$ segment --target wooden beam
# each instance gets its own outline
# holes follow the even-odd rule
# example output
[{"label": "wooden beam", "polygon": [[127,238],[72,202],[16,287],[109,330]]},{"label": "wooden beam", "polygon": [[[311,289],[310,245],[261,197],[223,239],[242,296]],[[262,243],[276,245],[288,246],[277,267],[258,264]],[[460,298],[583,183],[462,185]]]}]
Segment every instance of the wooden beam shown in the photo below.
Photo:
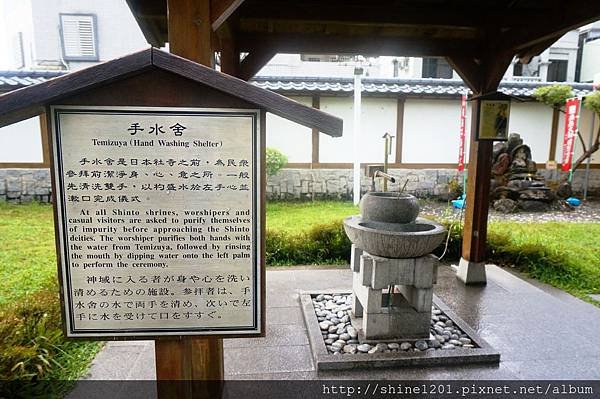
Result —
[{"label": "wooden beam", "polygon": [[418,26],[441,26],[455,29],[466,28],[476,28],[491,23],[512,26],[525,26],[531,23],[531,19],[539,15],[538,10],[524,8],[502,9],[500,13],[497,7],[493,7],[483,3],[478,7],[476,3],[471,3],[467,6],[453,2],[450,7],[434,7],[425,1],[420,8],[417,1],[407,5],[397,2],[384,1],[352,2],[345,0],[329,0],[325,2],[318,0],[308,1],[304,0],[293,2],[253,2],[253,6],[244,10],[244,17],[292,20],[313,20],[355,22],[359,21],[364,24],[375,24],[379,25],[396,24],[402,24]]},{"label": "wooden beam", "polygon": [[214,67],[214,51],[212,45],[212,30],[210,22],[210,0],[168,0],[168,20],[169,42],[169,51],[180,56],[210,67]]},{"label": "wooden beam", "polygon": [[551,9],[547,9],[545,13],[539,15],[531,20],[529,25],[518,28],[508,30],[494,37],[494,41],[490,40],[492,46],[496,46],[513,49],[518,51],[533,47],[543,42],[558,38],[569,31],[586,24],[594,22],[600,18],[600,2],[585,0],[571,0],[568,2],[558,2]]},{"label": "wooden beam", "polygon": [[244,0],[210,0],[210,5],[211,25],[213,31],[217,31],[227,20],[244,2]]},{"label": "wooden beam", "polygon": [[4,126],[42,114],[46,104],[53,103],[67,95],[74,95],[79,92],[101,86],[125,77],[140,73],[152,67],[152,49],[147,49],[133,54],[97,65],[89,69],[85,69],[63,75],[45,82],[19,89],[0,96],[0,127]]},{"label": "wooden beam", "polygon": [[446,58],[451,67],[455,70],[462,79],[471,89],[481,87],[481,60],[472,56],[448,56]]},{"label": "wooden beam", "polygon": [[239,77],[244,80],[249,80],[257,73],[272,59],[276,52],[267,45],[264,45],[254,49],[241,61]]},{"label": "wooden beam", "polygon": [[396,143],[395,156],[394,163],[399,164],[402,162],[403,134],[405,103],[405,98],[400,96],[397,100],[397,107],[396,130]]},{"label": "wooden beam", "polygon": [[239,77],[240,75],[240,54],[234,34],[233,35],[234,29],[231,24],[227,23],[222,26],[219,32],[220,46],[220,60],[221,72],[226,73],[232,76]]},{"label": "wooden beam", "polygon": [[[205,399],[221,397],[221,388],[220,384],[208,386],[204,384],[198,384],[197,381],[224,381],[223,346],[223,340],[219,338],[205,337],[182,337],[178,339],[155,340],[156,377],[159,382],[157,386],[159,399],[164,399],[177,397],[186,399],[199,398]],[[212,68],[214,64],[214,51],[212,45],[212,30],[210,24],[210,0],[168,0],[168,20],[170,52]],[[183,381],[174,384],[167,381]]]},{"label": "wooden beam", "polygon": [[[320,145],[319,137],[319,133],[318,129],[313,128],[312,130],[311,163],[314,164],[319,164],[319,150],[320,152],[319,143]],[[318,94],[312,96],[312,107],[316,109],[320,109],[320,98]]]},{"label": "wooden beam", "polygon": [[239,49],[243,52],[252,52],[265,47],[281,53],[346,54],[402,56],[436,56],[463,55],[475,53],[479,42],[472,40],[452,40],[440,38],[386,36],[373,37],[373,36],[318,34],[279,33],[257,33],[239,32],[238,37]]}]

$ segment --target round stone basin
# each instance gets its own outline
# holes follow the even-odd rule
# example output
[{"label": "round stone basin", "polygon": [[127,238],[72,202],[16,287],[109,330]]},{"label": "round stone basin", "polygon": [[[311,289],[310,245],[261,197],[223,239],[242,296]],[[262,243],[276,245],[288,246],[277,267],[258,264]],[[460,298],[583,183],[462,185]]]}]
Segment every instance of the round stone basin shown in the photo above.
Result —
[{"label": "round stone basin", "polygon": [[419,206],[416,197],[408,194],[389,192],[368,192],[361,198],[360,205],[360,209],[363,220],[371,222],[398,223],[410,223],[414,222],[418,215],[419,211]]},{"label": "round stone basin", "polygon": [[446,229],[438,223],[418,217],[415,222],[403,224],[365,221],[359,216],[352,216],[344,219],[344,229],[351,242],[361,249],[372,255],[390,258],[408,258],[419,257],[430,253],[442,243],[446,235]]}]

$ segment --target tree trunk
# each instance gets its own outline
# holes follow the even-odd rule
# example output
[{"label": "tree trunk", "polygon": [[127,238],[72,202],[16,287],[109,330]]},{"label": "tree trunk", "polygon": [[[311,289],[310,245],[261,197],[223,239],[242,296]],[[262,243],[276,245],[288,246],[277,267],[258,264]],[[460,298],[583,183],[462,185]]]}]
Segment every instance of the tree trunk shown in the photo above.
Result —
[{"label": "tree trunk", "polygon": [[592,154],[600,149],[600,127],[599,125],[594,142],[590,148],[585,149],[584,153],[577,159],[573,165],[572,170],[576,170],[587,158],[592,156]]}]

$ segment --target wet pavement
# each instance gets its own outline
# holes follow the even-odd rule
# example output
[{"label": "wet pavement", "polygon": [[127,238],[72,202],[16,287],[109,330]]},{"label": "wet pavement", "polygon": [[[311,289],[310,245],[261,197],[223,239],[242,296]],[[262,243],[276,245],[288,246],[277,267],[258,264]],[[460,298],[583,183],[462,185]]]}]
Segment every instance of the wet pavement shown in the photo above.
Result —
[{"label": "wet pavement", "polygon": [[[265,338],[239,339],[224,340],[226,379],[431,379],[600,379],[598,336],[600,332],[600,309],[551,287],[535,282],[529,282],[501,268],[489,265],[487,269],[488,282],[486,286],[465,286],[456,279],[454,269],[449,266],[440,267],[436,294],[456,313],[492,346],[502,354],[499,366],[480,365],[328,372],[316,372],[310,349],[298,299],[300,291],[327,290],[334,292],[350,292],[352,276],[350,269],[290,268],[267,271],[267,329]],[[93,363],[87,378],[97,380],[119,379],[140,380],[155,379],[153,341],[108,342]]]}]

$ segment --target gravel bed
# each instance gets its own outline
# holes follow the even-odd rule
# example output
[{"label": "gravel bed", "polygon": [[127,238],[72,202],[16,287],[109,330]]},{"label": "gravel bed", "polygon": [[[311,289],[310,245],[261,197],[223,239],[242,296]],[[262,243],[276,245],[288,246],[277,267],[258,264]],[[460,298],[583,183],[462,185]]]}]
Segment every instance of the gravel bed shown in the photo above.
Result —
[{"label": "gravel bed", "polygon": [[[590,200],[575,208],[569,209],[558,204],[555,204],[554,209],[546,212],[519,212],[507,214],[500,213],[491,208],[489,211],[489,219],[495,221],[505,221],[528,222],[532,221],[539,222],[550,222],[554,221],[561,222],[600,222],[600,201],[596,200]],[[424,217],[431,216],[443,219],[452,220],[459,217],[461,210],[455,209],[450,205],[444,202],[428,201],[420,200],[420,214]]]},{"label": "gravel bed", "polygon": [[334,295],[320,294],[312,297],[314,309],[325,344],[329,353],[334,355],[349,354],[366,354],[400,352],[415,352],[441,350],[451,350],[459,348],[476,348],[474,342],[461,330],[438,308],[432,306],[432,315],[430,332],[434,338],[430,340],[404,341],[385,341],[375,344],[359,343],[356,328],[351,324],[350,313],[352,302],[352,295]]}]

